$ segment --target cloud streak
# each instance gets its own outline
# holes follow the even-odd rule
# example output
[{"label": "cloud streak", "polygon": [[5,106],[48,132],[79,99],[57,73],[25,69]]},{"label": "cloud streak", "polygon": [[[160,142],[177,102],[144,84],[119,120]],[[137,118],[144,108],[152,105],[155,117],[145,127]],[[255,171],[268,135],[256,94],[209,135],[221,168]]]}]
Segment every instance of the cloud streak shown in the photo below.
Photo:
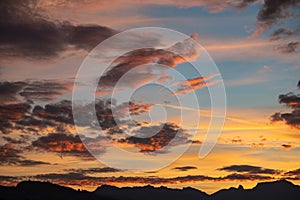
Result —
[{"label": "cloud streak", "polygon": [[[221,177],[215,177],[200,175],[193,175],[173,177],[168,178],[148,176],[148,177],[133,176],[105,177],[99,177],[89,176],[78,173],[66,173],[62,174],[56,173],[51,173],[49,174],[40,174],[33,176],[31,176],[31,180],[49,181],[54,183],[66,185],[73,185],[82,186],[87,184],[90,186],[108,185],[129,184],[140,184],[144,185],[149,184],[154,185],[171,184],[194,183],[212,181],[216,182],[221,181],[229,181],[260,180],[258,181],[266,180],[270,180],[275,179],[269,176],[256,175],[236,174],[236,173]],[[23,179],[25,177],[11,177],[5,176],[6,183],[10,180],[15,180],[11,185],[16,184],[19,179]]]},{"label": "cloud streak", "polygon": [[213,78],[219,75],[220,74],[214,74],[214,75],[203,77],[199,77],[178,82],[174,84],[174,85],[178,87],[178,88],[175,93],[175,95],[178,95],[187,94],[202,88],[207,87],[211,85],[214,85],[220,82],[220,80],[216,80],[208,81],[208,80]]},{"label": "cloud streak", "polygon": [[243,165],[230,165],[232,166],[228,166],[221,168],[220,168],[217,170],[232,172],[240,172],[244,173],[245,172],[251,174],[269,174],[273,175],[275,174],[279,174],[282,172],[279,170],[266,168],[258,167],[260,166]]}]

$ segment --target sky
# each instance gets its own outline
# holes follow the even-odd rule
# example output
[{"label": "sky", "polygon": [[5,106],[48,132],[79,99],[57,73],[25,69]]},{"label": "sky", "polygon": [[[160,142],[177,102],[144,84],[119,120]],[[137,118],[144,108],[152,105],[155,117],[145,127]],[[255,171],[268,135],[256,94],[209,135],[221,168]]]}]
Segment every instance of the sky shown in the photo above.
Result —
[{"label": "sky", "polygon": [[[300,38],[299,9],[300,1],[296,0],[194,0],[184,1],[162,0],[158,1],[80,0],[76,1],[50,0],[5,0],[0,3],[0,158],[0,185],[14,185],[23,180],[47,181],[79,189],[93,190],[101,185],[106,184],[122,187],[150,185],[176,188],[193,187],[209,193],[225,188],[242,184],[246,188],[251,188],[259,182],[286,179],[300,185],[300,81]],[[213,142],[206,156],[199,157],[199,152]]]}]

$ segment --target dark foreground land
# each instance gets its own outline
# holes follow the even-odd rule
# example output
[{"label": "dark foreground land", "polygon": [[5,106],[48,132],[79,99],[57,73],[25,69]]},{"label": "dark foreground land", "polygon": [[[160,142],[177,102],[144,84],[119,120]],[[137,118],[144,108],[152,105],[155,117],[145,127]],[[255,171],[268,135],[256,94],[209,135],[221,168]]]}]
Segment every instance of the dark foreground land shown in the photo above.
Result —
[{"label": "dark foreground land", "polygon": [[171,200],[258,200],[262,199],[279,200],[285,199],[288,200],[300,200],[300,186],[294,184],[285,180],[279,180],[281,181],[258,183],[253,189],[245,189],[241,186],[238,188],[223,189],[213,194],[209,195],[204,192],[189,187],[182,189],[172,189],[164,187],[155,188],[151,186],[139,187],[131,187],[119,188],[117,187],[104,185],[99,187],[94,192],[80,191],[46,182],[41,182],[27,181],[21,182],[15,187],[0,186],[0,200],[61,200],[59,199],[68,200],[144,200],[158,200],[162,199]]}]

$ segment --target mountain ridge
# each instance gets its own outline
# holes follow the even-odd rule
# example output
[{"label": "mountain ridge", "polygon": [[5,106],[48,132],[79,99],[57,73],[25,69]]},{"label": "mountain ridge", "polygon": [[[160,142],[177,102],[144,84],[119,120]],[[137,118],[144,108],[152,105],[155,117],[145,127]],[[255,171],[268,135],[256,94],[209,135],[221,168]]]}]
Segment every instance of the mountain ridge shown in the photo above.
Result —
[{"label": "mountain ridge", "polygon": [[48,182],[30,181],[23,181],[19,183],[15,187],[7,186],[0,186],[0,200],[10,200],[21,199],[32,200],[43,199],[47,200],[54,199],[62,199],[71,198],[75,200],[86,200],[84,199],[94,200],[98,199],[105,200],[116,200],[120,199],[125,200],[134,200],[141,199],[145,200],[152,199],[163,199],[165,198],[175,200],[181,200],[179,199],[190,200],[194,199],[203,200],[218,200],[229,199],[233,200],[238,199],[248,200],[253,199],[280,199],[285,198],[291,200],[300,198],[300,186],[283,179],[278,181],[268,182],[263,182],[259,183],[254,187],[250,189],[244,189],[241,185],[237,188],[232,187],[227,189],[222,189],[210,195],[200,190],[190,187],[186,187],[182,189],[174,189],[163,186],[155,187],[150,185],[133,187],[119,187],[108,185],[102,185],[91,192],[83,190],[81,191],[64,186],[62,186]]}]

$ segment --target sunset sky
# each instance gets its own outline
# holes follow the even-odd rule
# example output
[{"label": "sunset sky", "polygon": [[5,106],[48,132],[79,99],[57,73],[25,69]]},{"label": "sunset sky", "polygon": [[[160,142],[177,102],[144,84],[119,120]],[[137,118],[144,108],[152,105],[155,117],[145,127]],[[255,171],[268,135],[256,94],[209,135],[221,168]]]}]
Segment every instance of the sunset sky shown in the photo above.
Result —
[{"label": "sunset sky", "polygon": [[[184,1],[162,0],[158,1],[80,0],[75,1],[57,0],[25,0],[20,2],[16,0],[5,0],[0,2],[0,163],[0,185],[15,185],[24,179],[47,181],[75,188],[94,190],[97,186],[105,184],[120,186],[139,186],[144,185],[165,186],[174,188],[193,187],[209,193],[225,188],[242,184],[247,189],[259,182],[285,178],[300,185],[300,23],[300,0],[192,0]],[[211,106],[209,91],[221,91],[225,85],[227,109],[224,126],[215,146],[210,153],[203,158],[199,158],[199,151],[209,129]],[[81,106],[75,115],[72,109],[72,93],[77,87],[82,99],[89,95],[84,89],[87,82],[97,83],[95,108],[97,120],[102,128],[102,132],[89,122],[90,104]],[[137,29],[145,31],[116,41],[108,49],[96,45],[127,30],[143,27],[160,27],[174,30],[187,35],[176,41],[177,33],[167,38],[146,29]],[[102,76],[103,64],[115,54],[131,45],[130,37],[137,48],[114,60]],[[110,149],[112,144],[135,155],[128,157]],[[123,101],[125,91],[137,88],[129,102]],[[199,74],[191,67],[190,62],[196,63],[199,69],[209,68],[208,73]],[[91,67],[90,75],[83,70],[80,78],[76,77],[80,66]],[[177,155],[187,145],[191,145],[177,160]],[[131,170],[133,165],[145,167],[141,170]],[[144,162],[143,158],[153,158],[153,163]],[[113,91],[116,98],[112,101],[108,100]],[[74,124],[77,113],[82,120]],[[155,170],[150,166],[163,166]],[[113,166],[130,166],[126,169]],[[173,53],[180,52],[182,57]],[[102,157],[107,163],[101,162]]]}]

